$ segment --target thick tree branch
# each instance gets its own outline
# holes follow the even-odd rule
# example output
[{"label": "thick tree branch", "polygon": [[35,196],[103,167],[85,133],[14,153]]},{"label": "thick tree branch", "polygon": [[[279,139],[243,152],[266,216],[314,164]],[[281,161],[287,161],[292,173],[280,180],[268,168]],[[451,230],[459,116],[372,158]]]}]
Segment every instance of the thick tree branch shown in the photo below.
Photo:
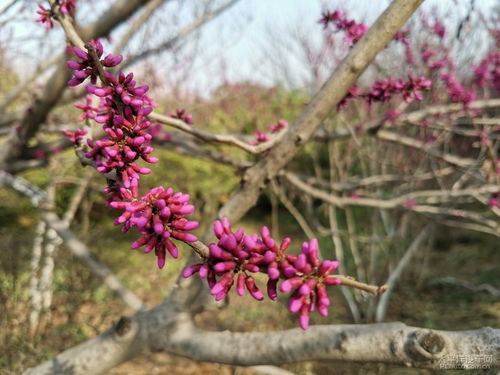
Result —
[{"label": "thick tree branch", "polygon": [[380,323],[367,325],[332,325],[314,326],[307,330],[293,329],[279,332],[259,333],[213,332],[200,331],[189,325],[179,326],[177,331],[164,336],[164,350],[201,361],[209,361],[237,365],[272,364],[276,365],[307,360],[335,360],[369,362],[382,362],[423,368],[450,369],[500,367],[500,330],[489,328],[466,331],[440,331],[407,326],[401,323]]}]

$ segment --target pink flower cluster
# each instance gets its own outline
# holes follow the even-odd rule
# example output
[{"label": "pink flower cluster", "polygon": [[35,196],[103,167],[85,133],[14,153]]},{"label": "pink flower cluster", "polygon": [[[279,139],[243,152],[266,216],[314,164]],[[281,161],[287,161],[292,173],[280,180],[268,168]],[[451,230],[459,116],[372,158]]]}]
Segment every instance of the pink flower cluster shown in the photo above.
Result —
[{"label": "pink flower cluster", "polygon": [[190,125],[193,125],[193,119],[192,115],[188,113],[185,109],[176,109],[176,111],[172,113],[169,114],[169,117],[179,119]]},{"label": "pink flower cluster", "polygon": [[432,81],[422,76],[417,78],[412,75],[414,74],[408,73],[408,80],[406,82],[401,79],[395,80],[392,78],[375,81],[370,91],[362,95],[369,105],[374,102],[387,102],[395,95],[401,94],[405,102],[409,102],[413,99],[420,101],[424,99],[420,91],[431,89]]},{"label": "pink flower cluster", "polygon": [[76,4],[75,0],[59,0],[60,8],[61,13],[66,14],[70,14],[75,8],[76,10]]},{"label": "pink flower cluster", "polygon": [[389,78],[375,81],[370,89],[363,93],[354,84],[338,105],[338,110],[344,109],[350,99],[363,98],[368,105],[372,104],[374,102],[387,102],[391,100],[394,95],[402,95],[403,99],[408,103],[415,99],[419,101],[423,100],[422,91],[428,91],[432,85],[432,81],[423,76],[417,77],[410,73],[408,75],[408,80]]},{"label": "pink flower cluster", "polygon": [[[251,144],[255,145],[259,144],[264,143],[270,140],[270,139],[269,135],[262,131],[258,130],[254,133],[255,142],[254,140]],[[269,126],[271,133],[277,133],[287,128],[288,126],[288,122],[282,119],[281,118],[278,122]]]},{"label": "pink flower cluster", "polygon": [[[69,61],[67,65],[74,70],[74,77],[68,82],[68,86],[76,86],[90,77],[91,83],[96,83],[99,76],[103,82],[101,87],[91,84],[86,86],[87,91],[100,100],[98,107],[92,107],[92,97],[88,94],[85,104],[75,105],[83,111],[80,120],[91,119],[101,124],[106,136],[98,140],[86,139],[89,150],[84,156],[93,161],[98,172],[105,174],[112,173],[116,175],[105,190],[108,196],[108,205],[125,211],[115,221],[116,225],[123,224],[122,231],[126,232],[132,228],[136,228],[142,236],[130,246],[134,249],[144,246],[145,253],[155,250],[158,267],[162,268],[165,264],[167,250],[175,259],[178,255],[178,251],[172,239],[187,242],[192,242],[198,240],[193,234],[187,233],[198,228],[198,222],[186,220],[185,216],[193,213],[195,207],[189,203],[189,194],[175,193],[172,188],[155,187],[139,198],[139,188],[140,176],[149,174],[151,170],[139,164],[140,160],[150,164],[156,163],[158,159],[152,156],[153,148],[151,144],[153,136],[150,127],[151,123],[147,117],[156,103],[146,93],[150,88],[146,85],[137,85],[132,73],[128,74],[120,73],[117,77],[103,69],[118,65],[123,57],[109,54],[102,61],[103,45],[98,40],[89,42],[89,47],[94,49],[99,61],[94,61],[89,53],[75,47],[71,49],[80,61]],[[80,141],[85,131],[78,129],[75,133],[65,132],[73,143]]]},{"label": "pink flower cluster", "polygon": [[466,106],[476,98],[474,93],[472,91],[465,89],[461,82],[457,79],[455,75],[451,73],[441,73],[439,76],[445,84],[447,88],[446,91],[450,95],[452,102],[462,102]]},{"label": "pink flower cluster", "polygon": [[148,253],[154,249],[159,269],[164,268],[167,250],[173,258],[178,258],[178,250],[171,239],[176,239],[185,242],[193,242],[197,240],[196,236],[187,232],[198,228],[199,223],[195,221],[189,221],[184,216],[194,213],[195,207],[189,203],[189,195],[181,193],[174,193],[172,188],[157,187],[152,189],[139,199],[137,185],[133,184],[130,190],[121,187],[121,194],[125,201],[112,201],[109,206],[126,211],[115,220],[115,225],[123,224],[122,231],[126,232],[133,227],[137,228],[141,235],[130,247],[134,249],[144,246],[144,252]]},{"label": "pink flower cluster", "polygon": [[475,74],[475,81],[478,86],[483,88],[490,85],[495,89],[497,93],[500,93],[500,52],[493,52],[488,54],[474,70]]},{"label": "pink flower cluster", "polygon": [[277,133],[287,128],[288,126],[288,122],[282,119],[281,119],[275,124],[270,125],[270,129],[272,133]]},{"label": "pink flower cluster", "polygon": [[138,116],[134,116],[131,111],[124,111],[124,116],[115,114],[111,120],[106,122],[103,126],[104,131],[109,136],[95,141],[89,139],[87,143],[91,150],[85,154],[86,157],[95,161],[97,172],[106,174],[114,170],[118,172],[125,187],[129,189],[134,180],[139,181],[139,174],[145,175],[151,173],[149,168],[139,166],[135,161],[140,158],[146,162],[152,164],[156,163],[158,159],[149,155],[153,152],[153,148],[149,145],[152,137],[146,130],[151,123],[144,116],[150,113],[150,108],[144,108],[139,110]]},{"label": "pink flower cluster", "polygon": [[36,13],[40,16],[36,19],[36,22],[40,22],[40,23],[44,24],[45,28],[49,29],[53,28],[53,22],[52,17],[53,15],[51,9],[47,9],[41,4],[38,5],[39,9]]},{"label": "pink flower cluster", "polygon": [[87,134],[87,130],[81,129],[77,129],[73,132],[72,132],[68,130],[64,130],[62,131],[64,135],[65,135],[69,138],[70,142],[74,144],[78,144],[83,138],[83,136]]},{"label": "pink flower cluster", "polygon": [[356,43],[368,30],[368,26],[363,23],[358,23],[354,20],[348,20],[344,12],[340,10],[335,10],[334,12],[324,11],[322,17],[318,22],[326,28],[330,22],[336,27],[336,31],[345,31],[345,40],[351,45]]},{"label": "pink flower cluster", "polygon": [[269,139],[269,138],[266,133],[263,132],[259,130],[258,130],[254,133],[254,137],[256,141],[254,144],[258,144],[267,142]]},{"label": "pink flower cluster", "polygon": [[291,242],[290,238],[284,238],[279,246],[271,236],[268,228],[263,226],[259,235],[245,235],[241,228],[234,233],[227,218],[214,222],[213,228],[218,241],[209,245],[209,255],[204,263],[188,266],[183,273],[183,277],[189,277],[196,273],[207,280],[212,293],[216,300],[221,300],[226,296],[236,281],[236,293],[241,296],[248,290],[251,296],[259,301],[264,299],[264,295],[257,286],[253,274],[262,273],[267,274],[267,294],[271,300],[276,300],[279,280],[283,280],[278,289],[283,293],[292,293],[288,305],[289,311],[293,313],[299,313],[300,328],[307,329],[309,324],[309,314],[317,308],[319,315],[326,316],[330,302],[325,286],[341,284],[341,280],[331,275],[338,265],[336,261],[320,261],[318,243],[316,239],[303,243],[300,255],[284,254]]}]

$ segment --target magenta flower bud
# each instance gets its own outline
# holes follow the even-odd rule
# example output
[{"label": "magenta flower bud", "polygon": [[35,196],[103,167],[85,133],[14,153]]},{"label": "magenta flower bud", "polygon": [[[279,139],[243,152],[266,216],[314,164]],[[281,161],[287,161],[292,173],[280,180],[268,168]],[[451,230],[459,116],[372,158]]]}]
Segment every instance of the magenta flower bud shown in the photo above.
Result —
[{"label": "magenta flower bud", "polygon": [[102,61],[102,64],[107,67],[113,67],[121,63],[123,57],[120,55],[113,56],[112,54],[108,54]]},{"label": "magenta flower bud", "polygon": [[188,231],[197,229],[199,225],[199,223],[195,221],[189,221],[183,218],[179,220],[175,220],[171,222],[172,227],[181,230]]},{"label": "magenta flower bud", "polygon": [[194,264],[196,265],[191,265],[185,268],[182,274],[183,277],[186,278],[190,277],[194,274],[199,272],[199,271],[202,266],[202,264]]},{"label": "magenta flower bud", "polygon": [[107,86],[106,88],[97,88],[93,91],[93,95],[94,94],[99,97],[104,97],[110,94],[109,90],[107,90]]},{"label": "magenta flower bud", "polygon": [[75,78],[72,78],[67,82],[69,87],[74,87],[82,83],[83,81],[79,79]]},{"label": "magenta flower bud", "polygon": [[304,304],[301,309],[300,312],[299,319],[299,323],[300,327],[304,330],[307,330],[309,325],[309,310],[308,306]]},{"label": "magenta flower bud", "polygon": [[171,214],[171,209],[170,211],[169,207],[166,207],[162,209],[160,213],[162,217],[167,218],[167,219],[170,218]]},{"label": "magenta flower bud", "polygon": [[73,72],[74,76],[74,77],[78,79],[83,81],[84,80],[90,75],[86,70],[78,70]]},{"label": "magenta flower bud", "polygon": [[166,200],[160,199],[155,202],[156,207],[160,209],[161,210],[166,207],[166,202],[164,201]]},{"label": "magenta flower bud", "polygon": [[193,242],[197,241],[197,237],[196,236],[189,233],[187,233],[176,231],[172,231],[172,237],[185,242]]},{"label": "magenta flower bud", "polygon": [[159,160],[158,158],[149,156],[150,155],[141,155],[142,159],[147,162],[153,164],[157,163]]},{"label": "magenta flower bud", "polygon": [[130,219],[130,222],[134,225],[139,228],[141,228],[145,227],[148,221],[148,220],[146,217],[142,216],[135,216]]},{"label": "magenta flower bud", "polygon": [[318,312],[321,316],[326,317],[328,314],[328,307],[320,304],[316,306],[318,307],[317,308]]},{"label": "magenta flower bud", "polygon": [[258,266],[254,264],[245,264],[244,267],[244,269],[249,271],[255,273],[259,272],[260,270]]},{"label": "magenta flower bud", "polygon": [[278,266],[273,266],[272,268],[271,265],[268,269],[268,275],[271,280],[277,280],[280,276],[280,272],[277,267]]},{"label": "magenta flower bud", "polygon": [[280,249],[281,251],[285,251],[288,247],[292,241],[289,237],[285,237],[281,242]]},{"label": "magenta flower bud", "polygon": [[143,105],[143,101],[139,99],[133,99],[132,101],[131,99],[130,105],[132,105],[134,107],[139,107]]},{"label": "magenta flower bud", "polygon": [[199,273],[200,277],[205,278],[207,277],[209,268],[208,267],[208,266],[205,262],[200,268]]},{"label": "magenta flower bud", "polygon": [[[295,267],[298,270],[303,272],[305,270],[307,262],[306,257],[307,256],[303,253],[299,255],[296,262],[295,263]],[[304,250],[304,245],[303,248],[303,252]]]},{"label": "magenta flower bud", "polygon": [[82,60],[88,60],[89,58],[88,54],[86,52],[81,49],[77,47],[72,47],[72,51],[76,56]]},{"label": "magenta flower bud", "polygon": [[[148,85],[145,85],[138,87],[133,90],[134,94],[137,96],[141,96],[141,97],[149,90],[149,86]],[[150,113],[144,115],[146,115],[146,116]]]},{"label": "magenta flower bud", "polygon": [[264,257],[264,261],[267,265],[268,264],[272,262],[276,259],[276,254],[273,252],[268,250],[268,251],[265,252]]},{"label": "magenta flower bud", "polygon": [[257,246],[255,242],[252,238],[253,237],[246,235],[248,236],[244,236],[243,241],[244,246],[249,250],[255,249]]},{"label": "magenta flower bud", "polygon": [[341,279],[334,277],[331,276],[324,279],[324,283],[327,285],[337,285],[341,284]]},{"label": "magenta flower bud", "polygon": [[124,104],[129,105],[132,99],[130,96],[124,93],[121,96],[121,98]]},{"label": "magenta flower bud", "polygon": [[233,282],[233,274],[229,272],[224,274],[221,278],[211,289],[211,293],[212,295],[216,295],[224,291],[226,294]]},{"label": "magenta flower bud", "polygon": [[143,201],[134,201],[136,202],[128,203],[125,209],[130,212],[135,212],[140,211],[146,208],[147,207],[147,203]]},{"label": "magenta flower bud", "polygon": [[244,235],[244,230],[241,228],[237,230],[234,234],[234,236],[237,242],[239,243],[242,239]]},{"label": "magenta flower bud", "polygon": [[309,295],[315,286],[316,284],[316,280],[314,279],[310,279],[303,283],[298,290],[298,293],[301,295]]},{"label": "magenta flower bud", "polygon": [[288,309],[291,313],[295,313],[299,311],[302,307],[303,306],[305,297],[296,295],[292,295],[289,300],[288,303]]},{"label": "magenta flower bud", "polygon": [[148,240],[148,237],[146,236],[142,236],[144,237],[140,237],[139,239],[132,243],[131,247],[132,249],[136,249],[145,245]]},{"label": "magenta flower bud", "polygon": [[209,247],[210,256],[219,259],[229,261],[227,260],[232,260],[233,258],[232,254],[228,252],[223,250],[218,246],[215,244],[210,244]]},{"label": "magenta flower bud", "polygon": [[144,253],[148,253],[154,249],[157,245],[158,240],[156,236],[151,236],[151,237],[147,243],[144,249]]},{"label": "magenta flower bud", "polygon": [[243,296],[245,293],[245,276],[243,273],[239,273],[241,274],[238,274],[236,288],[237,293],[239,296]]},{"label": "magenta flower bud", "polygon": [[231,250],[235,250],[237,246],[237,242],[234,236],[235,235],[229,234],[231,235],[225,234],[220,238],[219,245],[226,249]]},{"label": "magenta flower bud", "polygon": [[165,251],[163,248],[163,252],[158,251],[159,255],[157,255],[157,264],[159,269],[162,269],[166,262]]},{"label": "magenta flower bud", "polygon": [[250,254],[244,250],[236,249],[237,250],[233,251],[233,254],[235,254],[237,258],[241,259],[239,260],[244,260],[249,258]]},{"label": "magenta flower bud", "polygon": [[304,281],[301,277],[293,277],[291,278],[286,280],[281,283],[280,287],[280,291],[284,293],[288,293],[294,289],[295,289],[302,285]]},{"label": "magenta flower bud", "polygon": [[232,232],[231,227],[229,221],[227,217],[223,217],[221,221],[223,227],[225,232],[227,233],[231,233]]},{"label": "magenta flower bud", "polygon": [[219,301],[225,298],[227,294],[227,292],[226,291],[222,291],[216,294],[215,295],[215,301]]},{"label": "magenta flower bud", "polygon": [[121,216],[117,218],[117,223],[120,224],[124,223],[125,222],[130,219],[132,213],[126,212],[121,215]]},{"label": "magenta flower bud", "polygon": [[255,283],[255,281],[252,276],[249,276],[245,278],[245,283],[252,297],[257,300],[260,301],[264,299],[264,295],[263,294],[258,288]]},{"label": "magenta flower bud", "polygon": [[116,209],[125,209],[127,203],[125,202],[113,201],[109,203],[109,206]]},{"label": "magenta flower bud", "polygon": [[330,305],[330,300],[328,296],[328,294],[324,285],[319,285],[316,287],[317,297],[316,296],[317,303],[318,305],[322,305],[326,307]]},{"label": "magenta flower bud", "polygon": [[178,257],[178,249],[170,239],[166,238],[164,238],[164,242],[171,256],[175,259]]},{"label": "magenta flower bud", "polygon": [[190,205],[188,204],[181,207],[173,209],[174,212],[179,215],[188,215],[194,212],[195,208],[193,205]]},{"label": "magenta flower bud", "polygon": [[160,217],[158,215],[154,215],[153,218],[153,224],[154,222],[153,228],[156,234],[161,235],[164,231],[165,230],[163,222],[162,222]]},{"label": "magenta flower bud", "polygon": [[321,263],[321,264],[318,271],[319,275],[324,276],[328,275],[332,272],[338,267],[339,263],[338,261],[332,261],[326,260]]},{"label": "magenta flower bud", "polygon": [[136,167],[138,168],[134,168],[137,172],[141,174],[146,175],[151,173],[151,169],[144,167]]},{"label": "magenta flower bud", "polygon": [[285,277],[289,278],[294,277],[297,273],[297,269],[291,266],[288,266],[283,268],[283,273]]},{"label": "magenta flower bud", "polygon": [[76,70],[80,70],[84,68],[84,65],[80,63],[75,61],[70,60],[66,62],[66,64],[69,69]]},{"label": "magenta flower bud", "polygon": [[315,267],[319,266],[320,262],[318,255],[319,250],[318,246],[318,242],[316,238],[312,238],[309,243],[308,257],[312,265]]},{"label": "magenta flower bud", "polygon": [[128,151],[126,151],[125,155],[128,160],[130,161],[134,160],[137,155],[137,153],[130,150]]},{"label": "magenta flower bud", "polygon": [[235,263],[231,261],[224,261],[226,262],[221,262],[216,264],[213,268],[216,272],[225,272],[234,270],[236,267],[236,263]]},{"label": "magenta flower bud", "polygon": [[278,280],[276,279],[269,279],[267,283],[267,293],[270,299],[274,301],[277,300],[278,296],[277,291],[277,284]]}]

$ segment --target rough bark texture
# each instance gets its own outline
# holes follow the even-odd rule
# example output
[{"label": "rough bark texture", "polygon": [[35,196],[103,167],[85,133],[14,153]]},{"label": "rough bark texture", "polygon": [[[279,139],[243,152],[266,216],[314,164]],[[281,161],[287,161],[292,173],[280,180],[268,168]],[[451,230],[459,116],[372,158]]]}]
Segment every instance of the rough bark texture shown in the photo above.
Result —
[{"label": "rough bark texture", "polygon": [[[164,328],[154,334],[155,350],[162,350],[202,361],[208,361],[236,365],[270,364],[275,365],[308,360],[335,360],[369,362],[381,362],[421,368],[448,369],[487,368],[500,366],[500,330],[489,328],[465,331],[440,331],[407,326],[401,323],[385,323],[362,325],[336,325],[314,326],[305,331],[298,329],[265,333],[210,332],[197,330],[188,322]],[[144,349],[146,337],[139,334],[137,320],[122,318],[112,329],[98,337],[65,352],[35,369],[26,371],[25,374],[97,374],[109,369],[111,364],[117,365]],[[156,315],[142,314],[141,320],[147,319],[154,319]],[[166,316],[158,317],[158,321],[163,320]]]},{"label": "rough bark texture", "polygon": [[209,332],[180,327],[179,332],[165,337],[165,350],[201,361],[211,361],[241,365],[268,364],[281,364],[306,360],[336,360],[370,362],[383,362],[422,368],[472,368],[481,364],[490,367],[500,367],[500,330],[489,328],[466,331],[440,331],[407,326],[401,323],[378,323],[380,324],[315,326],[305,331],[295,329],[278,332],[260,333]]}]

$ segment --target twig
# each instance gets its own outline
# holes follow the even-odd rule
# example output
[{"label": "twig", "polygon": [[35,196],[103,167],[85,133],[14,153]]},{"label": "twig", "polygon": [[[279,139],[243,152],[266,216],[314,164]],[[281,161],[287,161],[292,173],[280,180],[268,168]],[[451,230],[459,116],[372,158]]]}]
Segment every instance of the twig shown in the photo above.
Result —
[{"label": "twig", "polygon": [[272,137],[269,141],[256,145],[251,145],[232,135],[213,134],[213,133],[206,132],[190,125],[181,120],[173,118],[153,112],[148,116],[150,119],[166,125],[171,126],[177,129],[194,136],[204,141],[232,145],[252,154],[260,154],[270,149],[281,140],[286,132],[286,130],[284,130]]},{"label": "twig", "polygon": [[427,224],[414,239],[408,248],[403,256],[399,261],[396,267],[390,274],[386,283],[386,292],[380,299],[377,306],[376,311],[376,315],[375,319],[378,323],[384,320],[389,300],[389,297],[402,273],[409,263],[411,259],[416,252],[419,248],[422,242],[426,237],[431,227],[430,224]]}]

